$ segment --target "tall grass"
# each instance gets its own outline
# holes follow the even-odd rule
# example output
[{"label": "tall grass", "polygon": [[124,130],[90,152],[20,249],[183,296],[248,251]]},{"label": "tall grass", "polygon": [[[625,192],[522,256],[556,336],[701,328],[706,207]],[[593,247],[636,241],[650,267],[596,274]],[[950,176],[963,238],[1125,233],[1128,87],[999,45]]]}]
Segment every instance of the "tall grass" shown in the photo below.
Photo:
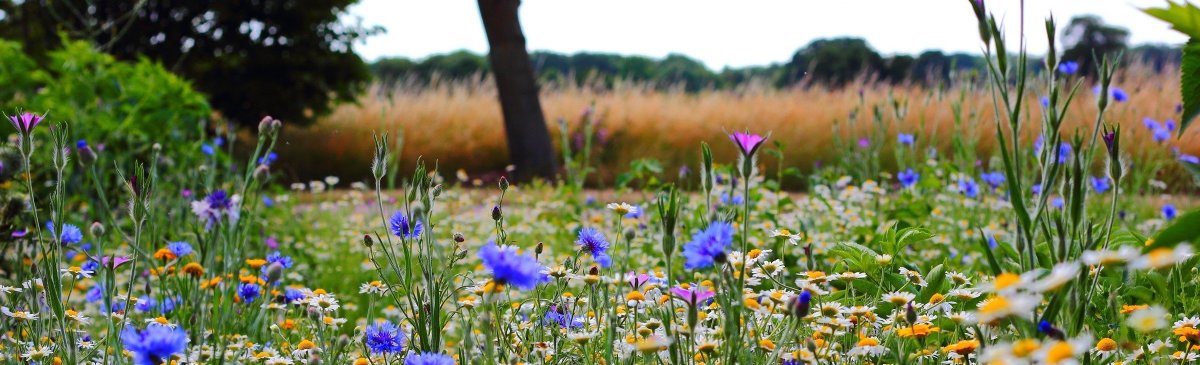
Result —
[{"label": "tall grass", "polygon": [[[811,86],[779,90],[755,82],[735,90],[715,90],[696,93],[657,89],[645,84],[620,83],[609,89],[578,85],[549,85],[542,91],[542,103],[552,135],[558,133],[559,117],[576,124],[583,110],[595,103],[601,143],[596,154],[599,183],[610,184],[616,172],[627,169],[632,160],[643,158],[659,159],[670,177],[679,166],[696,167],[695,147],[699,141],[722,137],[721,132],[745,129],[772,132],[773,140],[784,143],[787,165],[808,168],[836,157],[837,142],[855,143],[876,125],[872,120],[877,109],[882,114],[888,140],[870,142],[894,145],[896,132],[918,134],[918,145],[948,150],[955,117],[953,104],[959,103],[966,133],[977,142],[976,151],[983,164],[988,166],[994,142],[990,93],[978,83],[960,81],[946,87],[929,88],[913,85],[879,85],[864,79],[840,89]],[[298,180],[334,175],[357,180],[363,178],[372,157],[372,148],[362,143],[377,129],[403,132],[403,161],[414,161],[418,155],[439,162],[439,169],[447,174],[462,168],[473,176],[496,176],[508,164],[503,125],[494,85],[486,79],[466,81],[436,82],[430,87],[407,84],[375,87],[355,105],[340,106],[333,115],[308,128],[286,128],[281,135],[280,153],[290,175]],[[1155,159],[1174,159],[1174,146],[1182,153],[1200,154],[1200,129],[1162,144],[1154,143],[1141,121],[1147,117],[1157,120],[1177,119],[1178,73],[1156,73],[1146,66],[1134,65],[1118,75],[1114,85],[1129,93],[1129,101],[1110,106],[1107,121],[1124,125],[1130,153]],[[1063,128],[1066,133],[1085,130],[1095,120],[1095,101],[1090,82],[1085,82]],[[1183,176],[1174,163],[1165,163],[1159,177],[1170,181]],[[1029,102],[1036,106],[1041,95],[1031,89]],[[1023,138],[1036,138],[1034,129]],[[718,161],[734,158],[717,154]]]}]

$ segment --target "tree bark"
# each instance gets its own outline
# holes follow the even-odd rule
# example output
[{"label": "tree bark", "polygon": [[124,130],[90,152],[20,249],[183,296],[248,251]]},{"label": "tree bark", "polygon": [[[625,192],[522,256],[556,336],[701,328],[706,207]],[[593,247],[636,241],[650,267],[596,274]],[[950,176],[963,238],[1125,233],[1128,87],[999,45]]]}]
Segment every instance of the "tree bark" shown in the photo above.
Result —
[{"label": "tree bark", "polygon": [[510,161],[515,167],[515,179],[526,181],[535,177],[552,178],[556,172],[555,155],[539,99],[539,92],[533,69],[519,21],[517,11],[521,0],[477,0],[490,48],[489,61],[499,96],[503,116]]}]

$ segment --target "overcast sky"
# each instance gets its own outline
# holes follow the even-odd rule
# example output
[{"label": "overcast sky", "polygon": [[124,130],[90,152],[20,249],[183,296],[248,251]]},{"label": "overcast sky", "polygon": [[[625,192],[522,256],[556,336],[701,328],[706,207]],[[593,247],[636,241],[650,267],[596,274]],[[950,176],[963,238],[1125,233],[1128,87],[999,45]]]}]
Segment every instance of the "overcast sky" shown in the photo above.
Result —
[{"label": "overcast sky", "polygon": [[[644,55],[659,58],[676,52],[697,58],[713,69],[787,61],[796,50],[817,38],[853,35],[864,38],[881,54],[914,54],[930,49],[978,53],[980,48],[975,19],[967,1],[961,0],[609,0],[525,0],[520,7],[520,17],[529,49],[571,53],[583,51]],[[417,58],[464,49],[480,53],[487,52],[487,44],[475,0],[363,0],[351,9],[352,16],[360,17],[365,25],[381,25],[388,31],[356,46],[356,51],[369,60],[390,56]],[[1131,30],[1132,43],[1183,43],[1186,39],[1159,21],[1140,12],[1138,8],[1163,5],[1166,0],[1030,0],[1026,2],[1026,27],[1030,53],[1044,53],[1046,48],[1043,20],[1052,12],[1062,28],[1073,15],[1094,14],[1115,25]],[[987,0],[989,7],[1014,35],[1019,27],[1019,0]]]}]

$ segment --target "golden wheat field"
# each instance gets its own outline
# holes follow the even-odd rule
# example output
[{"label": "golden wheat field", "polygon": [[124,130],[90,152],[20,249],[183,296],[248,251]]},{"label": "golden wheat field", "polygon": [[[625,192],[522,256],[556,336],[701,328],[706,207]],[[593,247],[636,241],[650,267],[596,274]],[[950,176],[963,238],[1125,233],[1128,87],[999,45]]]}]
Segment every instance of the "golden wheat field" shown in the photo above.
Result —
[{"label": "golden wheat field", "polygon": [[[886,140],[871,143],[894,144],[896,132],[917,134],[919,146],[936,146],[945,151],[952,133],[965,133],[978,143],[975,149],[986,162],[994,142],[995,131],[991,96],[986,85],[960,82],[953,86],[932,89],[911,85],[879,85],[862,80],[846,88],[831,89],[815,86],[778,90],[763,85],[695,93],[657,90],[646,85],[621,83],[609,89],[574,85],[543,86],[542,103],[554,142],[559,144],[559,118],[565,118],[572,127],[578,124],[583,110],[594,103],[603,145],[598,149],[599,176],[608,177],[627,168],[631,159],[657,158],[668,172],[684,164],[696,167],[699,141],[713,142],[725,138],[723,131],[747,129],[771,133],[771,140],[783,143],[786,165],[807,170],[824,159],[834,158],[836,144],[879,133],[874,115],[878,108]],[[433,86],[375,87],[355,105],[344,106],[314,126],[284,130],[280,150],[292,171],[304,171],[306,175],[293,178],[310,178],[332,175],[354,178],[365,176],[371,156],[370,135],[377,131],[403,134],[402,160],[411,163],[419,156],[438,163],[443,174],[463,169],[474,175],[501,172],[507,160],[502,120],[494,86],[488,81],[438,83]],[[1109,108],[1104,121],[1123,125],[1130,153],[1161,159],[1174,157],[1174,146],[1184,153],[1200,154],[1200,130],[1194,128],[1180,138],[1161,144],[1153,142],[1142,121],[1148,117],[1156,120],[1177,119],[1178,73],[1155,73],[1136,65],[1122,73],[1113,84],[1128,92],[1129,100]],[[1082,80],[1063,129],[1089,135],[1096,116],[1096,98],[1090,83]],[[1035,112],[1045,83],[1030,85],[1027,101]],[[1034,128],[1041,122],[1040,114],[1032,112],[1023,119]],[[955,105],[961,105],[962,128],[955,130]],[[716,148],[719,159],[733,159],[732,149]],[[1032,142],[1032,132],[1023,139]]]}]

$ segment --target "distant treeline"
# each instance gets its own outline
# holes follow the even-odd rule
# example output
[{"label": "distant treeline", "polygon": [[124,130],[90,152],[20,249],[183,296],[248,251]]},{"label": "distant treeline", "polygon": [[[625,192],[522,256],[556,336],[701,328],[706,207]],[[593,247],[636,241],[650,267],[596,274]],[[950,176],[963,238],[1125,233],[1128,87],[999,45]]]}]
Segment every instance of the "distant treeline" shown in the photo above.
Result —
[{"label": "distant treeline", "polygon": [[[813,83],[838,87],[861,77],[892,84],[911,83],[933,86],[947,83],[953,74],[963,71],[976,76],[985,63],[980,55],[961,53],[948,54],[935,50],[927,51],[915,56],[903,55],[882,56],[861,38],[818,39],[798,50],[788,62],[767,65],[710,70],[697,60],[674,53],[662,59],[612,54],[583,52],[570,55],[543,51],[532,52],[532,62],[543,83],[570,82],[581,84],[608,86],[619,80],[650,84],[662,88],[682,88],[688,91],[733,88],[754,81],[776,87],[786,87],[802,83]],[[1121,56],[1124,63],[1143,63],[1156,71],[1180,61],[1180,48],[1161,45],[1144,45],[1127,48],[1128,30],[1106,26],[1096,17],[1081,17],[1072,20],[1063,35],[1065,44],[1062,60],[1077,62],[1081,73],[1090,74],[1094,70],[1092,55]],[[486,76],[488,69],[487,56],[458,50],[448,54],[431,56],[419,61],[403,58],[384,58],[369,66],[377,80],[386,84],[401,82],[426,84],[434,80],[457,80]],[[1031,69],[1037,73],[1044,68],[1040,60],[1031,60]]]}]

